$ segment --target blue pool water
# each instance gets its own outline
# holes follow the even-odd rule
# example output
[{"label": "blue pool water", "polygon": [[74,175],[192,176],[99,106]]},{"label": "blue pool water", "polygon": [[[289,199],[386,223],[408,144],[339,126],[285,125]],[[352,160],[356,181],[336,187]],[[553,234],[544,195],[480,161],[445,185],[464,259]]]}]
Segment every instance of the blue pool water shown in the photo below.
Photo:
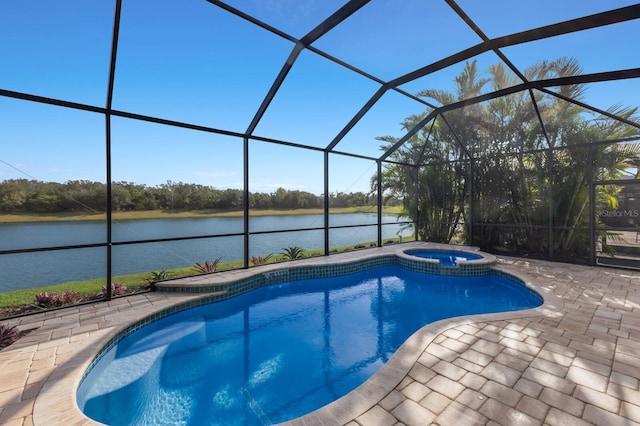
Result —
[{"label": "blue pool water", "polygon": [[422,250],[418,249],[416,250],[409,250],[405,251],[406,254],[417,257],[440,260],[439,261],[441,265],[454,266],[456,265],[458,260],[471,260],[482,259],[481,255],[466,252],[458,251],[429,250]]},{"label": "blue pool water", "polygon": [[539,306],[543,300],[524,286],[493,274],[473,277],[430,275],[408,271],[397,266],[384,266],[345,276],[292,282],[264,287],[221,302],[190,309],[161,319],[127,336],[102,357],[82,382],[77,395],[78,404],[85,414],[98,421],[111,425],[145,424],[198,425],[260,425],[282,422],[305,414],[336,400],[361,384],[379,369],[409,336],[426,324],[445,318],[470,314],[517,310]]}]

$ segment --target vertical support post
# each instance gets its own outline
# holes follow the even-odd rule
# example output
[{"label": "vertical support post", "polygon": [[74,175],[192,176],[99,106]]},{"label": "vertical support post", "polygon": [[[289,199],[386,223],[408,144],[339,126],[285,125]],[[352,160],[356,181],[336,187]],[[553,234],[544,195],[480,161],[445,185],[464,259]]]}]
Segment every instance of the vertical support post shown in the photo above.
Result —
[{"label": "vertical support post", "polygon": [[419,201],[419,192],[420,188],[419,183],[419,173],[418,166],[414,164],[413,169],[413,174],[414,186],[413,184],[414,194],[413,193],[414,201],[413,213],[414,223],[414,237],[415,241],[419,241],[419,225],[420,221],[418,205]]},{"label": "vertical support post", "polygon": [[111,116],[109,112],[105,115],[106,137],[106,141],[105,145],[106,149],[106,223],[106,262],[107,266],[106,275],[106,293],[105,297],[107,301],[112,300],[112,288],[111,284],[112,280],[112,184],[111,161]]},{"label": "vertical support post", "polygon": [[328,256],[330,251],[329,230],[329,164],[329,152],[324,150],[324,255]]},{"label": "vertical support post", "polygon": [[548,168],[549,172],[548,179],[549,180],[548,187],[548,199],[549,201],[548,206],[548,210],[549,226],[548,231],[549,247],[548,252],[549,260],[553,261],[554,257],[554,248],[553,226],[554,228],[553,214],[554,210],[553,181],[554,160],[553,149],[551,146],[548,151],[548,157],[547,161],[550,166]]},{"label": "vertical support post", "polygon": [[112,299],[112,242],[112,176],[111,121],[111,115],[115,76],[120,21],[122,0],[117,0],[115,4],[114,19],[110,60],[109,76],[106,103],[105,124],[106,186],[106,223],[107,227],[106,234],[106,294],[105,296],[107,301]]},{"label": "vertical support post", "polygon": [[[474,211],[475,213],[474,190],[475,187],[474,182],[474,161],[470,156],[468,162],[469,168],[465,178],[469,180],[466,183],[468,189],[469,195],[469,216],[468,214],[469,223],[468,228],[470,241],[468,243],[474,246],[475,242],[475,218]],[[482,229],[481,231],[481,241],[482,239]]]},{"label": "vertical support post", "polygon": [[382,162],[378,158],[377,163],[377,243],[378,247],[382,247],[382,194],[383,190],[382,185]]},{"label": "vertical support post", "polygon": [[589,190],[589,234],[590,246],[589,265],[594,266],[596,265],[596,246],[597,242],[596,231],[596,222],[595,218],[596,212],[596,198],[594,180],[594,175],[593,171],[595,166],[594,153],[593,145],[589,149],[588,160],[589,168],[588,172]]},{"label": "vertical support post", "polygon": [[249,266],[249,225],[250,227],[249,218],[249,138],[245,135],[243,142],[243,235],[244,242],[243,247],[243,266],[246,270]]}]

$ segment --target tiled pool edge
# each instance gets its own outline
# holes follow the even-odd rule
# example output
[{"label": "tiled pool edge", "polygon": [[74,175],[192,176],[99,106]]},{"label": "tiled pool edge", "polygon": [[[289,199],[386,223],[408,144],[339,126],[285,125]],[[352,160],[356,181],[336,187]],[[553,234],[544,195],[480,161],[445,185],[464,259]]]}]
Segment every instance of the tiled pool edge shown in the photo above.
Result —
[{"label": "tiled pool edge", "polygon": [[[319,420],[314,424],[346,424],[380,401],[384,392],[390,392],[409,371],[415,362],[435,336],[444,330],[457,324],[472,323],[485,320],[496,320],[541,315],[548,303],[546,294],[531,281],[508,269],[503,272],[520,276],[521,280],[544,296],[545,304],[532,310],[482,315],[449,319],[427,325],[410,337],[381,369],[362,385],[347,395],[312,413],[285,423],[295,425],[314,423],[314,418]],[[33,423],[45,425],[58,421],[62,423],[95,425],[99,424],[85,416],[78,408],[75,397],[77,388],[85,374],[109,342],[116,341],[122,338],[122,333],[150,320],[164,311],[178,311],[202,304],[213,295],[204,296],[196,293],[173,295],[174,300],[143,314],[136,319],[123,319],[113,330],[92,336],[74,358],[74,362],[56,369],[47,380],[35,401],[33,411]],[[354,258],[363,259],[394,256],[398,247],[391,247],[383,253],[351,252],[346,259],[339,259],[346,263],[352,263]],[[422,248],[424,243],[408,243],[401,245],[402,249],[415,244]],[[58,412],[60,417],[52,419],[50,412]],[[502,266],[491,268],[501,272]]]}]

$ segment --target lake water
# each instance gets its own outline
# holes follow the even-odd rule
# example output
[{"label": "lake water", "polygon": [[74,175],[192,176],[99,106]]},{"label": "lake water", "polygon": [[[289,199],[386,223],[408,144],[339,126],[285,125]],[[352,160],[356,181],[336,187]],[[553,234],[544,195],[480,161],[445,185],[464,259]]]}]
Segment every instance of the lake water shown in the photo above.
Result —
[{"label": "lake water", "polygon": [[[106,273],[106,247],[0,255],[0,292],[56,284],[62,282],[104,277]],[[235,236],[155,243],[120,245],[112,247],[112,272],[114,276],[189,266],[222,257],[221,262],[243,259],[244,241],[242,236]],[[101,243],[106,241],[106,222],[44,222],[40,223],[0,223],[0,250],[6,250]],[[112,238],[114,242],[206,235],[242,233],[243,229],[243,218],[204,217],[200,218],[115,221],[112,228]],[[285,247],[298,246],[306,250],[324,250],[324,234],[323,230],[250,235],[249,256],[263,256],[282,252]],[[250,221],[250,232],[323,227],[323,215],[253,216]],[[330,247],[339,247],[377,240],[377,226],[361,227],[329,230]],[[377,214],[356,213],[350,214],[330,215],[330,226],[376,224]],[[412,231],[402,229],[395,216],[383,215],[383,239],[412,235]]]}]

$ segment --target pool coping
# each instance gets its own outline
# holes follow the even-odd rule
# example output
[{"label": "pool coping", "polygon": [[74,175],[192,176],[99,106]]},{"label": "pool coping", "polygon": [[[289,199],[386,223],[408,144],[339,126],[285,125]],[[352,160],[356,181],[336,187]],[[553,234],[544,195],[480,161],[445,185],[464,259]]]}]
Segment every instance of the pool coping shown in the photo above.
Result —
[{"label": "pool coping", "polygon": [[[395,388],[409,372],[428,345],[444,330],[458,325],[543,315],[552,315],[563,308],[563,301],[551,291],[537,285],[535,278],[521,271],[516,272],[505,266],[497,264],[491,268],[518,277],[529,287],[538,292],[544,299],[542,306],[532,309],[502,313],[474,315],[447,319],[426,325],[407,339],[387,362],[372,376],[360,386],[341,398],[304,416],[282,423],[293,426],[312,424],[346,424],[369,410]],[[109,341],[122,335],[123,330],[166,309],[173,309],[183,304],[209,297],[208,294],[163,294],[163,299],[152,302],[152,307],[141,311],[122,315],[113,312],[114,327],[88,333],[71,342],[74,355],[62,366],[56,367],[47,378],[35,399],[33,407],[33,423],[38,426],[57,422],[71,424],[96,425],[101,424],[90,419],[81,412],[76,401],[76,392],[86,372]],[[337,255],[313,258],[258,267],[247,270],[238,270],[214,274],[220,282],[231,281],[269,271],[314,265],[333,265],[397,254],[411,248],[447,248],[452,246],[442,244],[413,242],[386,246],[371,250],[355,251]],[[212,277],[200,276],[192,278],[195,286]],[[58,413],[53,418],[51,413]]]}]

